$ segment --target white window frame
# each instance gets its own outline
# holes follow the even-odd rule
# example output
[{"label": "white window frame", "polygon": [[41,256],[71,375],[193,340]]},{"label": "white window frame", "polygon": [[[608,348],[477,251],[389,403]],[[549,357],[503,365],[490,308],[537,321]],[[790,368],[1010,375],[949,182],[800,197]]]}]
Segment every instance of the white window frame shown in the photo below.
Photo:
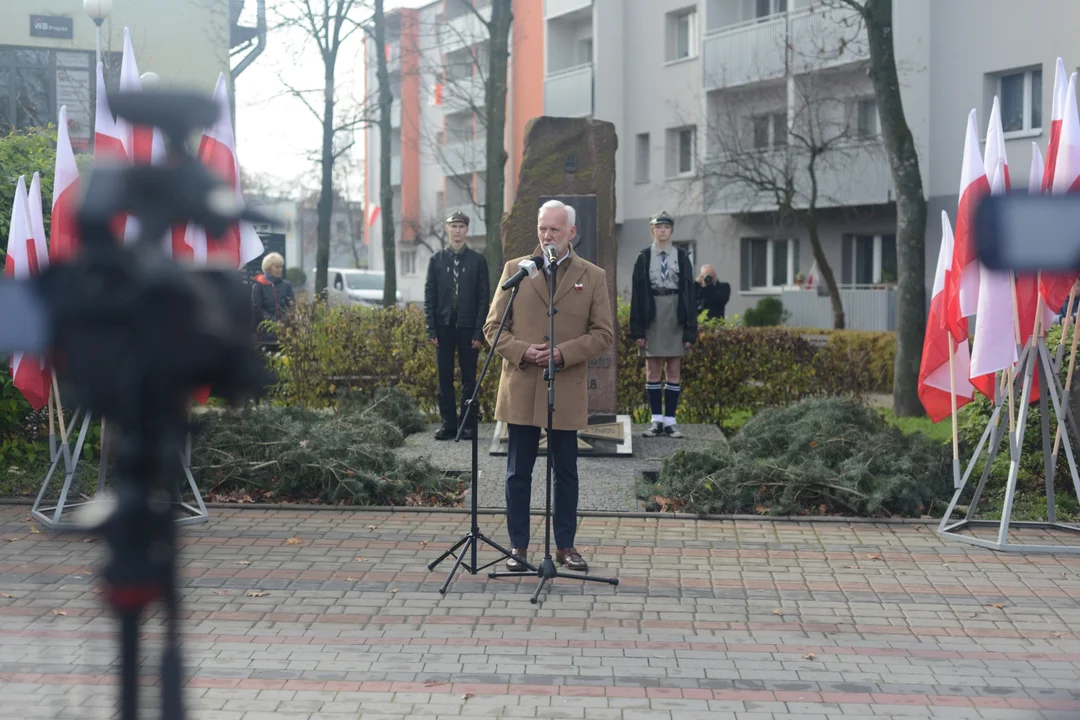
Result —
[{"label": "white window frame", "polygon": [[[881,136],[881,131],[880,113],[875,96],[866,96],[855,99],[853,103],[854,137],[859,140],[872,140]],[[874,107],[874,114],[871,128],[869,133],[864,134],[860,125],[862,118],[862,109],[865,103],[872,103]]]},{"label": "white window frame", "polygon": [[[870,285],[879,285],[884,284],[882,277],[883,243],[883,236],[890,234],[894,235],[894,246],[896,242],[895,234],[891,233],[873,234],[872,259],[872,279]],[[856,276],[857,272],[858,244],[854,239],[870,235],[870,233],[853,233],[844,233],[852,238],[850,253],[850,264],[852,276],[850,283],[841,283],[841,287],[850,289],[865,288],[866,284],[858,284]],[[898,283],[898,278],[887,284],[894,285]],[[897,246],[896,251],[898,256],[899,250]]]},{"label": "white window frame", "polygon": [[[665,59],[664,65],[679,63],[694,59],[698,56],[698,15],[696,6],[690,6],[666,13],[665,22],[666,36]],[[683,56],[678,55],[679,26],[685,17],[687,24],[687,54]]]},{"label": "white window frame", "polygon": [[417,252],[415,248],[400,248],[398,258],[402,276],[407,277],[413,277],[417,276]]},{"label": "white window frame", "polygon": [[[750,144],[755,151],[766,151],[784,147],[787,143],[787,118],[786,111],[777,110],[750,116]],[[764,119],[767,124],[767,137],[765,146],[758,146],[756,137],[757,123]],[[785,135],[783,144],[777,142],[777,117],[781,118],[781,122]]]},{"label": "white window frame", "polygon": [[[676,179],[694,176],[696,168],[696,159],[695,155],[697,142],[696,131],[696,126],[689,125],[667,129],[667,144],[665,170],[666,179]],[[680,161],[682,153],[682,133],[690,131],[690,167],[686,170],[680,169]]]},{"label": "white window frame", "polygon": [[[787,7],[783,0],[768,0],[769,8],[769,15],[757,15],[757,0],[755,0],[752,9],[753,14],[752,19],[760,21],[766,21],[773,18],[777,15],[786,11]],[[784,4],[784,8],[781,10],[781,4]]]},{"label": "white window frame", "polygon": [[[794,266],[796,259],[795,254],[796,238],[767,238],[766,270],[767,286],[753,286],[753,268],[751,268],[750,277],[751,284],[749,289],[739,291],[743,294],[778,294],[785,288],[794,286],[797,270]],[[787,274],[786,283],[782,285],[773,285],[775,247],[777,243],[785,243],[787,247]],[[763,238],[752,238],[757,241]],[[740,268],[742,260],[740,257]]]},{"label": "white window frame", "polygon": [[[1000,72],[996,76],[995,90],[999,98],[1003,98],[1002,83],[1004,78],[1022,74],[1024,82],[1023,99],[1023,111],[1022,116],[1023,128],[1019,130],[1004,131],[1003,136],[1007,139],[1029,137],[1041,135],[1046,118],[1045,107],[1042,113],[1042,120],[1039,127],[1032,127],[1033,94],[1033,73],[1037,71],[1041,73],[1042,66]],[[1042,104],[1042,97],[1037,99]],[[1042,80],[1045,84],[1045,74]]]}]

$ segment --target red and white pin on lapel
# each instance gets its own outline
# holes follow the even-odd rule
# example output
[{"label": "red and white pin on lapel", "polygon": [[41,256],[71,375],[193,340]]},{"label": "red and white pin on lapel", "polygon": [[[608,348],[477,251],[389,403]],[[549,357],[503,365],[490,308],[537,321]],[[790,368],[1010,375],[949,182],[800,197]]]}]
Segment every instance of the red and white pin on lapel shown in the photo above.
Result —
[{"label": "red and white pin on lapel", "polygon": [[584,291],[584,284],[582,283],[575,283],[572,289],[576,292],[580,292]]}]

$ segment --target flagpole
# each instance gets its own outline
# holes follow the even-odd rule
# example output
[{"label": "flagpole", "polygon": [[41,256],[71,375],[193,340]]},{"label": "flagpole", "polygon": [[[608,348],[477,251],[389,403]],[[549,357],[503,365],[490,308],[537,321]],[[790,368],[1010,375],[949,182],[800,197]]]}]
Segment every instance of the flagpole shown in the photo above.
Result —
[{"label": "flagpole", "polygon": [[[1067,401],[1067,397],[1071,389],[1078,345],[1078,339],[1080,335],[1077,331],[1077,326],[1074,322],[1072,325],[1073,335],[1071,345],[1070,357],[1063,397],[1062,398],[1063,403]],[[1053,457],[1056,459],[1060,446],[1062,434],[1062,426],[1064,419],[1058,422],[1053,451]],[[1071,306],[1072,300],[1070,297],[1070,304],[1067,309],[1071,312]],[[1062,337],[1062,345],[1065,341],[1064,335]],[[1067,311],[1067,316],[1072,313]]]},{"label": "flagpole", "polygon": [[954,487],[959,487],[960,481],[960,468],[958,434],[957,403],[957,398],[955,384],[955,364],[956,342],[950,330],[948,334],[949,346],[949,366],[952,438],[953,454]]},{"label": "flagpole", "polygon": [[[1010,421],[1010,432],[1015,434],[1015,382],[1016,362],[1011,367],[1007,368],[1007,374],[1009,379],[1008,386],[1009,415]],[[1021,340],[1021,336],[1018,309],[1018,299],[1016,285],[1016,274],[1010,271],[1009,274],[1013,303],[1014,313],[1014,344],[1019,347]]]},{"label": "flagpole", "polygon": [[53,391],[50,386],[48,397],[49,436],[50,462],[56,459],[55,428]]},{"label": "flagpole", "polygon": [[54,369],[51,373],[52,379],[52,393],[55,394],[58,421],[61,434],[61,440],[66,445],[68,441],[67,436],[66,425],[63,414],[63,409],[58,384],[57,377]]}]

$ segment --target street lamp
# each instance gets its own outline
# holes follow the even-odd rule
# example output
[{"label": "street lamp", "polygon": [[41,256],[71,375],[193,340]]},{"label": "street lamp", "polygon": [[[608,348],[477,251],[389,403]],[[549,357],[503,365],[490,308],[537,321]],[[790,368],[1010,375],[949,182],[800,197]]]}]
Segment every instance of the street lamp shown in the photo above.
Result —
[{"label": "street lamp", "polygon": [[102,24],[110,16],[112,9],[112,0],[84,0],[83,5],[84,10],[96,26],[97,64],[102,63]]}]

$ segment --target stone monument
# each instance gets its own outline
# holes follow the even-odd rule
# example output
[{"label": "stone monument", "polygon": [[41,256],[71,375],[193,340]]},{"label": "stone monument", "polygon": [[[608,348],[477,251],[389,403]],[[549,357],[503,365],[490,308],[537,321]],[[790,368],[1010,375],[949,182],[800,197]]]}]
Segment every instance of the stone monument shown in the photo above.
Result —
[{"label": "stone monument", "polygon": [[[501,223],[501,233],[504,259],[532,254],[537,244],[537,211],[544,202],[555,199],[575,207],[577,234],[574,240],[574,252],[605,270],[612,313],[616,313],[615,166],[617,138],[613,123],[586,118],[560,118],[543,116],[531,120],[526,127],[524,153],[513,206]],[[617,416],[617,342],[589,363],[588,386],[589,429],[579,432],[579,453],[587,455],[632,455],[630,416]],[[491,448],[492,454],[505,454],[506,430],[500,422]]]}]

